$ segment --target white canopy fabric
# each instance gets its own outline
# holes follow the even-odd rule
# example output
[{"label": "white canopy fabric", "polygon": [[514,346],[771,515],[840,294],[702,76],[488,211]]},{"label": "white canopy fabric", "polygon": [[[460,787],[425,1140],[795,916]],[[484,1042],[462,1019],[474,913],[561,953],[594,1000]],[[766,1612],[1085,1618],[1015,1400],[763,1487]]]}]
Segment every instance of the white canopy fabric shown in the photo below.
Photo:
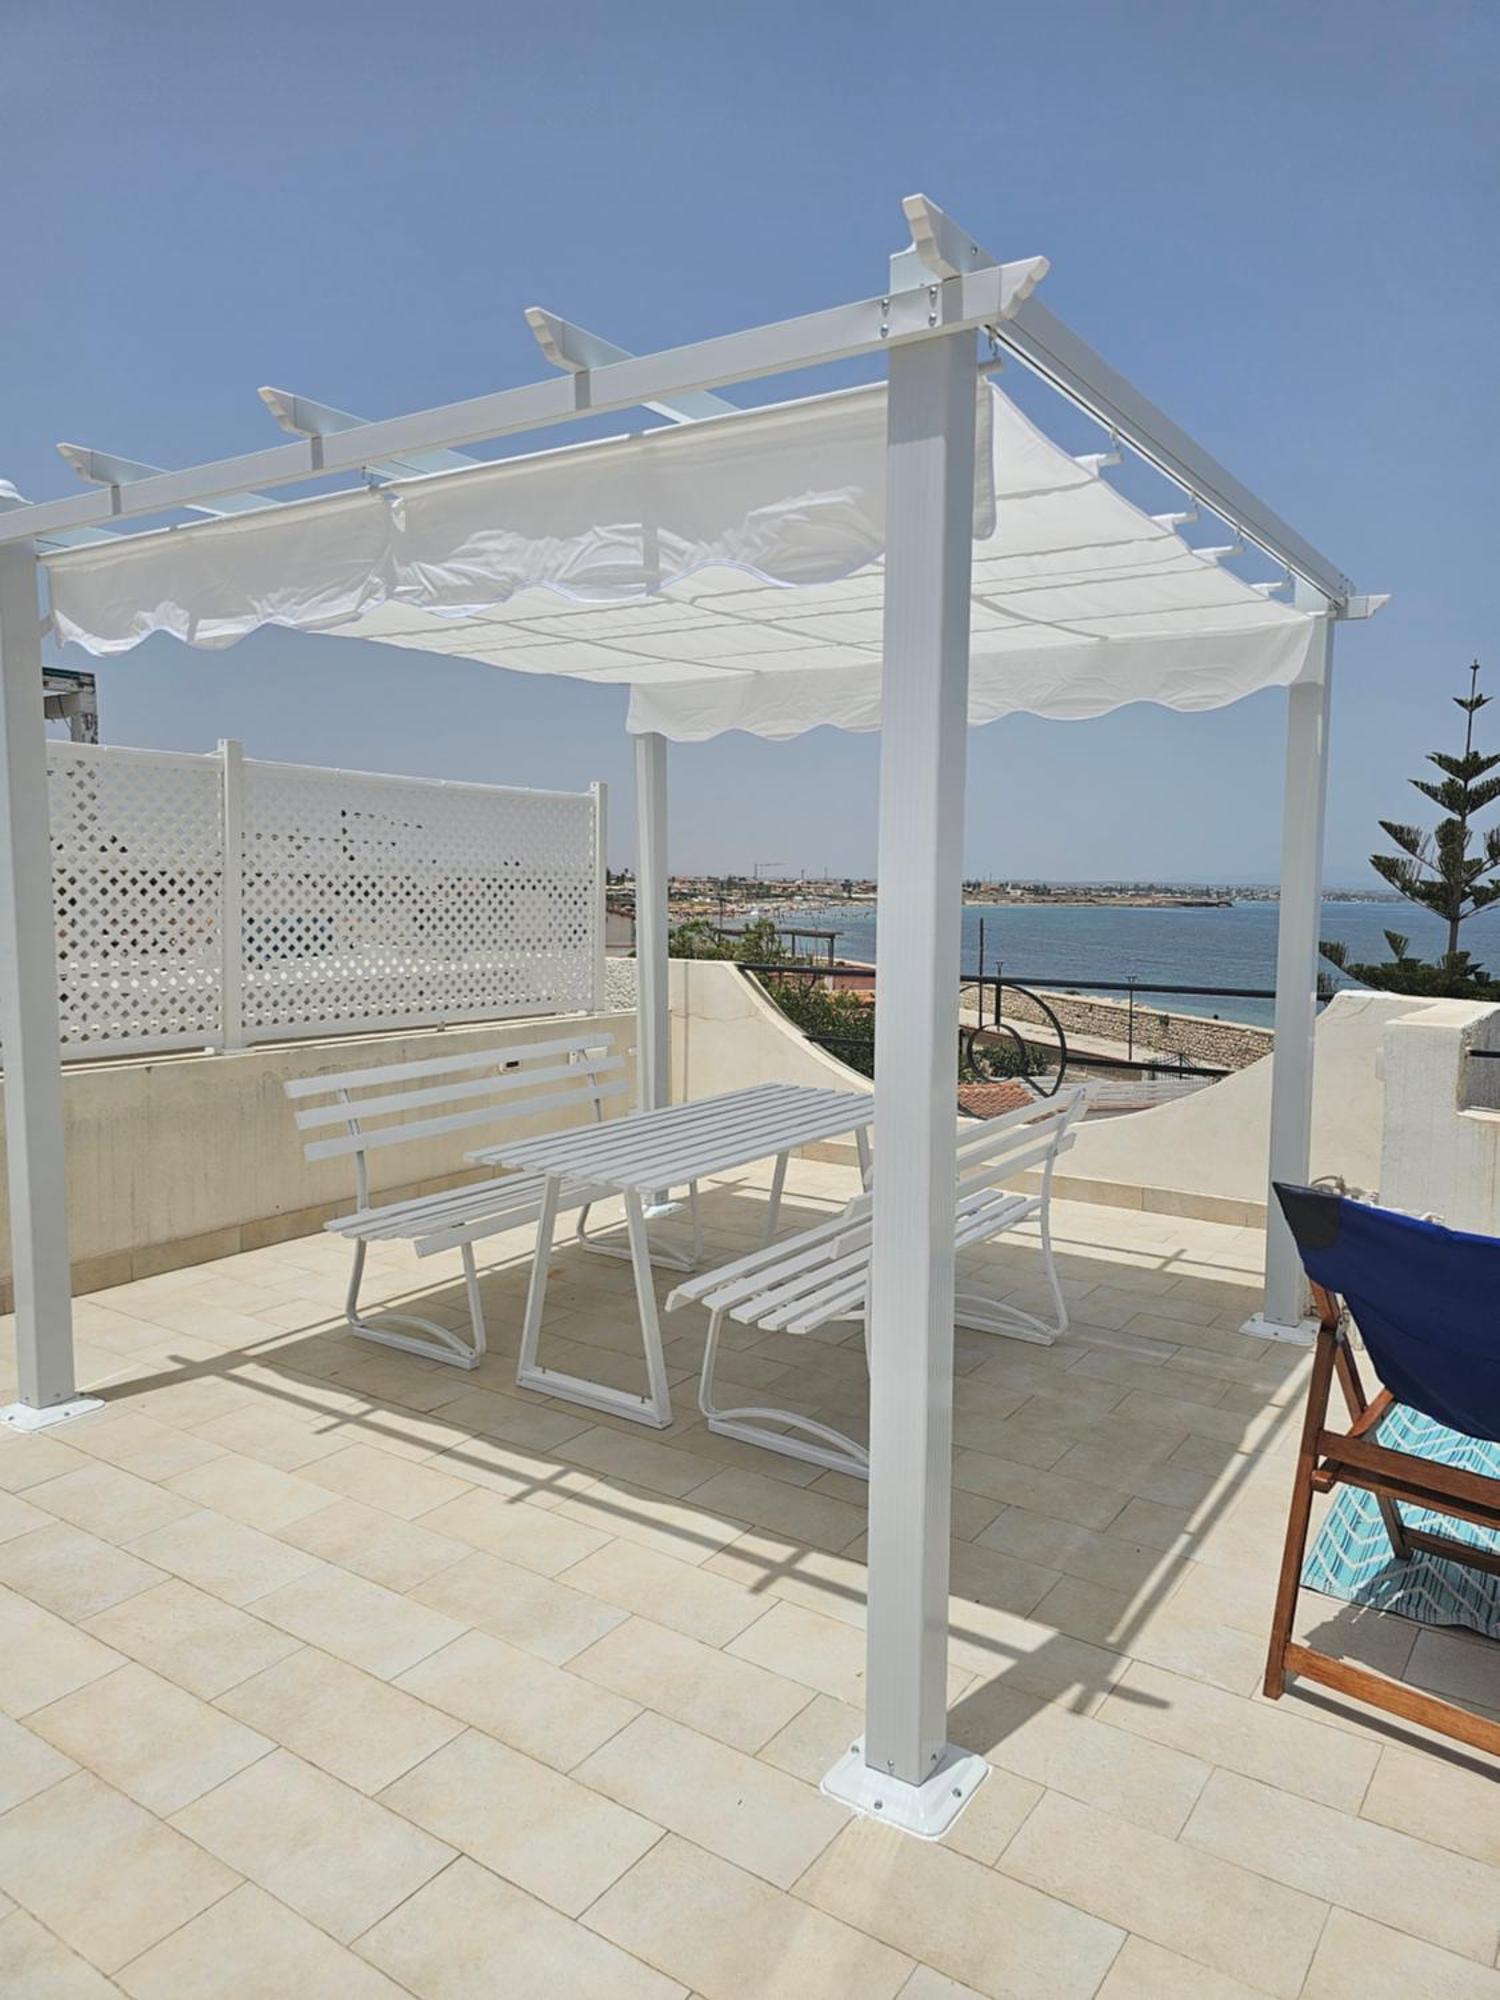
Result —
[{"label": "white canopy fabric", "polygon": [[[47,560],[56,635],[99,656],[126,651],[158,631],[202,647],[223,647],[265,624],[365,639],[507,668],[631,686],[630,729],[691,741],[736,728],[782,738],[822,724],[862,730],[879,727],[884,532],[885,392],[884,385],[248,513],[52,555]],[[1081,719],[1139,700],[1183,710],[1213,708],[1300,677],[1314,648],[1314,620],[1265,596],[1127,500],[1040,432],[991,382],[979,388],[969,720],[982,723],[1012,712]]]}]

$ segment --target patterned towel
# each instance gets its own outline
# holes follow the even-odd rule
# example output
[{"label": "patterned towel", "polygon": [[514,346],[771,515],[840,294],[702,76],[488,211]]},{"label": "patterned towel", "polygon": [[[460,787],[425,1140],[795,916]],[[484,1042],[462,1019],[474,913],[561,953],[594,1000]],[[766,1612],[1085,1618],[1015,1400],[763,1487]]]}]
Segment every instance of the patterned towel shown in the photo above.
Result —
[{"label": "patterned towel", "polygon": [[[1500,1638],[1500,1577],[1416,1550],[1406,1562],[1396,1562],[1373,1495],[1345,1486],[1339,1492],[1303,1569],[1304,1586],[1364,1606],[1393,1612],[1426,1625],[1463,1625],[1492,1638]],[[1439,1463],[1500,1478],[1500,1443],[1478,1441],[1449,1429],[1405,1406],[1396,1406],[1375,1433],[1381,1443]],[[1489,1549],[1500,1548],[1500,1534],[1452,1517],[1401,1504],[1401,1518],[1410,1525]]]}]

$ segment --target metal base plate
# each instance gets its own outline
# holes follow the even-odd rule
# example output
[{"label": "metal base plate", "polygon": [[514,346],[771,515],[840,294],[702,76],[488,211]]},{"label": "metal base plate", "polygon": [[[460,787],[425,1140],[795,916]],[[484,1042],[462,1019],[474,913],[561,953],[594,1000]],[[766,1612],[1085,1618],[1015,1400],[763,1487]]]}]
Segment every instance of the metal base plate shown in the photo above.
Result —
[{"label": "metal base plate", "polygon": [[982,1756],[949,1746],[927,1781],[915,1786],[881,1774],[865,1765],[862,1737],[825,1775],[819,1790],[863,1815],[883,1821],[925,1840],[937,1840],[945,1833],[988,1774],[989,1766]]},{"label": "metal base plate", "polygon": [[1312,1316],[1292,1325],[1273,1321],[1260,1312],[1251,1316],[1239,1329],[1242,1334],[1255,1338],[1309,1348],[1315,1343],[1319,1322]]},{"label": "metal base plate", "polygon": [[0,1408],[0,1421],[13,1430],[23,1433],[39,1431],[73,1420],[103,1407],[103,1398],[80,1396],[46,1408],[37,1409],[19,1402]]}]

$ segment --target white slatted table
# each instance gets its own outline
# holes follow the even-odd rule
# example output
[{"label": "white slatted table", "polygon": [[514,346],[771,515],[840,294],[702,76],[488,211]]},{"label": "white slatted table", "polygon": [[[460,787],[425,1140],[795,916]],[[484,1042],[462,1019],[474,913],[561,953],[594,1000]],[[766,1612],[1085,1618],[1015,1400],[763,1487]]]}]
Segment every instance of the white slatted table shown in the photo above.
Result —
[{"label": "white slatted table", "polygon": [[[652,1272],[645,1206],[660,1191],[687,1186],[692,1192],[695,1249],[691,1260],[658,1255],[658,1259],[691,1270],[698,1254],[697,1185],[702,1178],[776,1156],[768,1209],[767,1242],[775,1232],[790,1152],[808,1144],[854,1133],[866,1173],[874,1099],[867,1093],[780,1084],[770,1084],[471,1153],[473,1161],[546,1176],[517,1370],[518,1385],[658,1427],[669,1425],[672,1414]],[[556,1215],[565,1188],[578,1183],[623,1196],[629,1259],[633,1268],[648,1386],[644,1397],[539,1364],[538,1350]]]}]

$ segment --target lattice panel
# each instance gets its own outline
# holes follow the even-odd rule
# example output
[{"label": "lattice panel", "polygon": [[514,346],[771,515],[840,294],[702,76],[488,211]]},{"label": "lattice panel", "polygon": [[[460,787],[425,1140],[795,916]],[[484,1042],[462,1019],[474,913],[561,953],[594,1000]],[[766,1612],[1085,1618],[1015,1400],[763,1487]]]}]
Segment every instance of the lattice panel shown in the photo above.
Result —
[{"label": "lattice panel", "polygon": [[54,742],[48,744],[48,791],[58,948],[61,1034],[65,1055],[211,1045],[220,1035],[222,819],[221,767],[219,758]]},{"label": "lattice panel", "polygon": [[589,1009],[598,911],[595,875],[595,805],[592,797],[437,784],[247,761],[244,767],[243,897],[244,1023],[247,1040]]}]

